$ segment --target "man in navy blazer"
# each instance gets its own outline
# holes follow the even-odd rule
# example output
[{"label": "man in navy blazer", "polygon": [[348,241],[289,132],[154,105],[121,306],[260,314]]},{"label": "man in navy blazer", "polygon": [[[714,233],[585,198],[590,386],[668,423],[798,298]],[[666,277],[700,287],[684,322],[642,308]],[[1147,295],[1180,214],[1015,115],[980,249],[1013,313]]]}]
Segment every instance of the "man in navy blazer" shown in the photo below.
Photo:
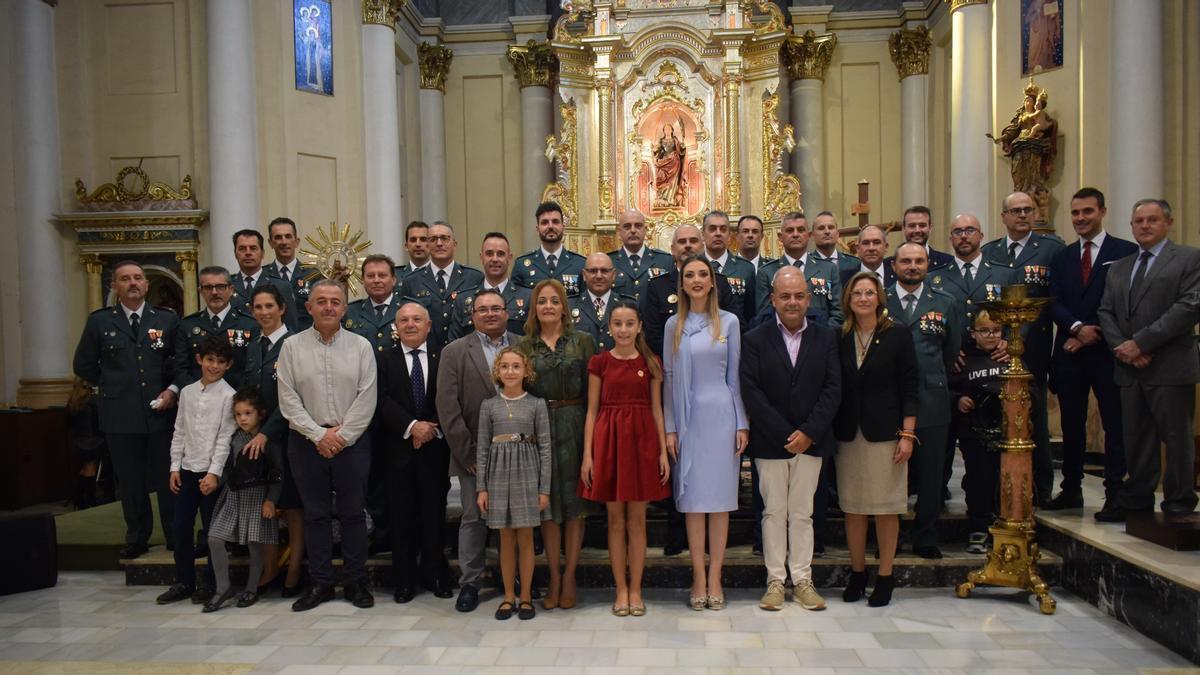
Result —
[{"label": "man in navy blazer", "polygon": [[1070,207],[1072,224],[1080,239],[1058,252],[1052,260],[1050,268],[1050,294],[1054,299],[1049,311],[1057,330],[1050,370],[1050,384],[1059,397],[1063,435],[1063,456],[1061,492],[1042,508],[1049,510],[1083,507],[1081,487],[1086,439],[1086,424],[1089,390],[1095,393],[1105,434],[1104,511],[1110,508],[1124,479],[1126,468],[1119,390],[1114,381],[1114,363],[1112,353],[1101,332],[1098,312],[1110,264],[1136,252],[1137,244],[1106,233],[1102,224],[1106,212],[1104,194],[1095,188],[1085,187],[1073,195]]},{"label": "man in navy blazer", "polygon": [[833,455],[837,447],[831,429],[840,401],[841,377],[835,330],[805,320],[810,298],[804,272],[786,265],[773,276],[772,299],[776,318],[748,332],[743,339],[740,375],[746,411],[753,411],[749,450],[759,473],[759,487],[764,503],[762,522],[764,558],[768,574],[768,588],[759,606],[768,610],[783,609],[785,576],[791,573],[794,599],[807,610],[825,609],[825,602],[812,586],[811,565],[814,542],[814,499],[824,458]]}]

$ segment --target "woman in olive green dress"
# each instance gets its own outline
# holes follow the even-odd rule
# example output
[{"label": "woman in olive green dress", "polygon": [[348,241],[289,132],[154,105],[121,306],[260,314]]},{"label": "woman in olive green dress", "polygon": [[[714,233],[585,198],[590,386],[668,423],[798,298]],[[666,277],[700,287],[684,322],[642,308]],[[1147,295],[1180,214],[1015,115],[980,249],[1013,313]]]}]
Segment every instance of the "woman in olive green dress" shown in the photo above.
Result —
[{"label": "woman in olive green dress", "polygon": [[[545,609],[573,607],[576,603],[576,570],[583,542],[585,519],[590,512],[590,503],[578,495],[587,400],[588,362],[596,352],[596,343],[590,334],[575,330],[563,285],[555,280],[545,280],[536,285],[533,292],[534,311],[530,313],[525,326],[525,336],[516,346],[532,360],[535,379],[528,389],[531,394],[545,400],[549,408],[552,436],[552,477],[549,509],[543,512],[542,535],[549,570],[550,586],[544,600]],[[565,570],[559,568],[559,553],[565,529]]]}]

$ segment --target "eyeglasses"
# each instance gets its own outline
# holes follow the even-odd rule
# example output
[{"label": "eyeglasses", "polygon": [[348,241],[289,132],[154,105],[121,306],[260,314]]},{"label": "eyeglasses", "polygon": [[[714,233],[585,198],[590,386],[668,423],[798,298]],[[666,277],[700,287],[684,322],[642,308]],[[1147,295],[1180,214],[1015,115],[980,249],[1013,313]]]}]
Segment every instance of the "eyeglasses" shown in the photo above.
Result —
[{"label": "eyeglasses", "polygon": [[232,286],[229,284],[206,284],[200,286],[200,289],[205,292],[222,292],[230,288]]},{"label": "eyeglasses", "polygon": [[852,291],[850,295],[851,298],[872,298],[877,297],[877,292],[873,289],[868,289],[866,290]]},{"label": "eyeglasses", "polygon": [[1035,207],[1015,207],[1006,209],[1007,212],[1015,215],[1022,216],[1031,214],[1035,211]]},{"label": "eyeglasses", "polygon": [[973,329],[973,333],[977,335],[986,336],[997,336],[1002,335],[1003,330],[1000,328],[991,328],[989,329]]},{"label": "eyeglasses", "polygon": [[951,230],[951,235],[957,237],[965,237],[973,235],[980,232],[979,229],[972,227],[966,227],[962,228],[956,228]]},{"label": "eyeglasses", "polygon": [[589,274],[606,274],[614,272],[614,268],[584,268],[582,272]]},{"label": "eyeglasses", "polygon": [[452,237],[449,235],[435,235],[428,237],[428,241],[434,243],[446,243],[451,241]]},{"label": "eyeglasses", "polygon": [[504,313],[507,311],[505,307],[501,306],[475,306],[474,312],[480,314],[495,314]]}]

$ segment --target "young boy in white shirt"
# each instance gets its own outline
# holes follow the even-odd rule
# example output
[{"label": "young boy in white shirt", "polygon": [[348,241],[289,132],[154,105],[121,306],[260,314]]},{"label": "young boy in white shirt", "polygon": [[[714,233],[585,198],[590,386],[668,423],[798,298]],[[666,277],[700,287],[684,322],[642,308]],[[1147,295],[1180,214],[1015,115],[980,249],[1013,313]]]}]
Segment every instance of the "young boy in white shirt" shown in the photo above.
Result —
[{"label": "young boy in white shirt", "polygon": [[205,603],[214,591],[211,584],[197,585],[194,560],[194,529],[197,510],[207,530],[218,494],[220,478],[230,447],[230,440],[236,428],[232,407],[235,389],[222,379],[233,362],[232,347],[226,338],[215,335],[202,340],[195,358],[201,367],[201,379],[183,388],[179,397],[179,407],[170,451],[171,457],[169,486],[177,499],[172,531],[177,533],[174,554],[177,582],[157,598],[157,604],[167,604],[191,597],[193,604]]}]

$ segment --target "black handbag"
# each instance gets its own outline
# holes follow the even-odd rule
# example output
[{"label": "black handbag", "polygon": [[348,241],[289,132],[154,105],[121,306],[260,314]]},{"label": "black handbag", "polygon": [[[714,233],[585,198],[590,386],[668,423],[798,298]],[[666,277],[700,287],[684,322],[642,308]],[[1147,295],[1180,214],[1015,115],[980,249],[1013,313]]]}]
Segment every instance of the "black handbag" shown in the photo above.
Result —
[{"label": "black handbag", "polygon": [[265,450],[255,459],[251,459],[246,453],[238,452],[227,478],[230,489],[236,491],[256,486],[277,483],[283,479],[280,469],[269,462]]}]

